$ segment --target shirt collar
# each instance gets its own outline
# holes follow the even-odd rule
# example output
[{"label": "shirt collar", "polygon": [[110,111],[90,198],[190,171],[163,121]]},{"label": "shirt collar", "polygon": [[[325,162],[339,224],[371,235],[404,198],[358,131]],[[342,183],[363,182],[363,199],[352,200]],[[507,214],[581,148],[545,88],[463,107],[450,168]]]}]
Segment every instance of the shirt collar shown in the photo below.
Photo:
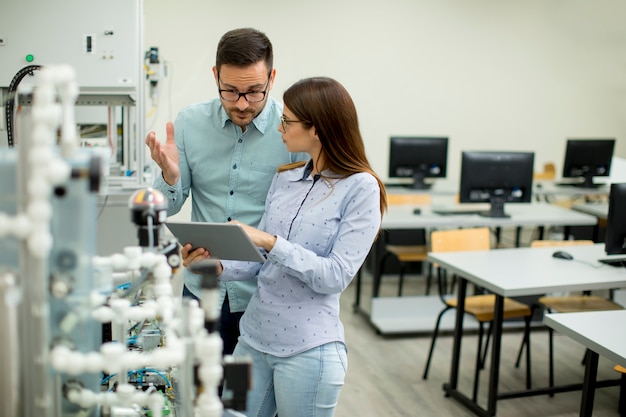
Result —
[{"label": "shirt collar", "polygon": [[[270,96],[267,100],[263,109],[261,113],[254,118],[251,122],[261,134],[265,134],[266,129],[270,128],[273,126],[268,126],[270,118],[270,116],[274,102],[273,98]],[[223,105],[220,105],[220,113],[222,128],[224,128],[226,124],[230,119]]]},{"label": "shirt collar", "polygon": [[[314,181],[314,176],[311,175],[313,164],[311,159],[305,165],[285,172],[288,181],[292,182],[305,181]],[[325,170],[322,172],[325,176],[320,178],[324,184],[326,184],[329,188],[332,187],[333,183],[341,179],[335,175],[331,170]]]}]

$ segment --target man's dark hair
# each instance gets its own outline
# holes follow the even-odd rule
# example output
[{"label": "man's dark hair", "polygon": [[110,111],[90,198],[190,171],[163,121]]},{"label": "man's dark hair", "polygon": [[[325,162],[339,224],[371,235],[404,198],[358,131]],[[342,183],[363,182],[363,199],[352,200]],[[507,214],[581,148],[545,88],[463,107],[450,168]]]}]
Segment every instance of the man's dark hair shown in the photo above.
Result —
[{"label": "man's dark hair", "polygon": [[229,31],[223,35],[218,44],[216,56],[216,66],[219,73],[223,64],[231,65],[241,67],[249,66],[263,60],[266,64],[269,73],[273,67],[273,52],[272,45],[268,37],[264,33],[252,28],[240,28]]}]

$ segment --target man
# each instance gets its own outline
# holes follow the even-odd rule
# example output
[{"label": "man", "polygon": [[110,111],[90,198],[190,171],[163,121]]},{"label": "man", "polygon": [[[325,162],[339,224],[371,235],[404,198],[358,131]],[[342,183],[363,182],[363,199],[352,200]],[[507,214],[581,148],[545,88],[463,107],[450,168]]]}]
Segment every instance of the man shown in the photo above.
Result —
[{"label": "man", "polygon": [[[163,173],[154,180],[154,187],[162,192],[169,201],[168,215],[177,214],[191,192],[193,196],[192,203],[191,220],[202,222],[226,222],[236,219],[246,224],[257,225],[263,213],[267,191],[278,166],[308,158],[306,154],[289,154],[277,130],[282,112],[282,106],[269,96],[275,77],[272,46],[266,35],[256,29],[244,28],[230,31],[223,35],[218,45],[213,73],[220,97],[186,107],[179,114],[174,124],[168,123],[166,127],[166,143],[160,143],[153,131],[145,137],[152,157]],[[220,333],[224,342],[224,354],[232,353],[239,334],[238,323],[256,286],[256,281],[220,283],[222,309],[220,321]],[[197,298],[201,295],[199,277],[185,269],[183,295]]]}]

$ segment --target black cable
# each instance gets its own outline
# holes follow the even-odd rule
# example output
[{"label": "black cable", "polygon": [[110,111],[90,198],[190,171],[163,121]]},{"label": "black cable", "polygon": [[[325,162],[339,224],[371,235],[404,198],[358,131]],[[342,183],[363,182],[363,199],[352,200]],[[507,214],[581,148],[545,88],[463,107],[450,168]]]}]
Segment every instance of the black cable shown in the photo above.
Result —
[{"label": "black cable", "polygon": [[6,99],[5,117],[7,130],[8,144],[9,148],[14,146],[13,134],[14,132],[13,124],[13,120],[15,101],[16,94],[19,84],[26,75],[34,76],[34,70],[38,70],[42,67],[39,65],[30,65],[19,70],[13,78],[9,86],[7,100]]}]

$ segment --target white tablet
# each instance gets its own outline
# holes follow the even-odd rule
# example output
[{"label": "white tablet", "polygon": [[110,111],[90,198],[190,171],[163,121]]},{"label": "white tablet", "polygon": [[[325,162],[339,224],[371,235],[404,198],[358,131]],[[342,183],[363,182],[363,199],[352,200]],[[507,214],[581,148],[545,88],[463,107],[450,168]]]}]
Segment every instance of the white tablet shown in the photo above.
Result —
[{"label": "white tablet", "polygon": [[227,260],[234,260],[264,262],[265,258],[240,225],[231,223],[189,222],[171,222],[167,221],[165,225],[177,239],[182,246],[191,243],[193,248],[206,248],[211,254],[212,258]]}]

